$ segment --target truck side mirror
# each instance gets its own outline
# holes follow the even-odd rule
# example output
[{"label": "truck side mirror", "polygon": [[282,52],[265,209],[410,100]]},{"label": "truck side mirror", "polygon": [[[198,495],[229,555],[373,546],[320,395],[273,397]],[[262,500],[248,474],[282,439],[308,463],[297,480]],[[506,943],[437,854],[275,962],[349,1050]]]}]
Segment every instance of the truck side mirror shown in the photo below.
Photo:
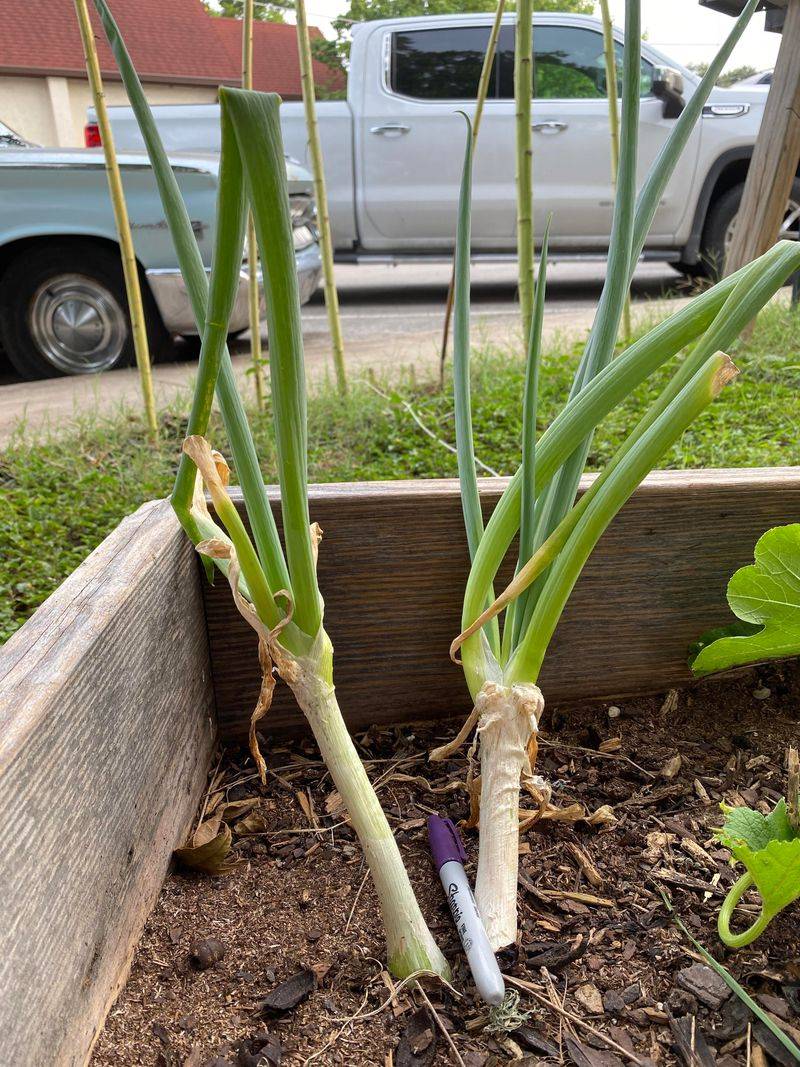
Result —
[{"label": "truck side mirror", "polygon": [[654,73],[652,84],[652,92],[663,101],[663,114],[665,118],[678,118],[685,107],[684,90],[684,82],[682,74],[673,68],[669,67],[656,67]]}]

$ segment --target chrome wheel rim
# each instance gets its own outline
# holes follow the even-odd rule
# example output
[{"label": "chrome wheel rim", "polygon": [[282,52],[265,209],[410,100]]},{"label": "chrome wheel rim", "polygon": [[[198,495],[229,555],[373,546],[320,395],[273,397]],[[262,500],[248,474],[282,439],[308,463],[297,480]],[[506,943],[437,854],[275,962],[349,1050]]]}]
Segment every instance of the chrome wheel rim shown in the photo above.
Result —
[{"label": "chrome wheel rim", "polygon": [[[800,240],[800,202],[790,198],[779,234],[779,239]],[[725,234],[724,249],[726,256],[730,248],[735,224],[738,216],[738,211],[730,221]]]},{"label": "chrome wheel rim", "polygon": [[29,322],[31,334],[43,357],[57,369],[68,374],[90,374],[109,369],[117,363],[126,341],[128,328],[124,312],[115,296],[97,280],[78,274],[63,274],[50,279],[36,290],[30,305]]}]

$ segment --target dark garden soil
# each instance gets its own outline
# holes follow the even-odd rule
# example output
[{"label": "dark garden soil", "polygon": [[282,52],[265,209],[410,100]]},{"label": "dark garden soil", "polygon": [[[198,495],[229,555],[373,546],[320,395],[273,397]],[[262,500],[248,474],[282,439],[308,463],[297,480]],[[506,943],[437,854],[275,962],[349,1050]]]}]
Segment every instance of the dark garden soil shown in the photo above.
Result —
[{"label": "dark garden soil", "polygon": [[[467,1067],[562,1063],[599,1067],[630,1063],[732,1065],[794,1062],[703,962],[671,920],[660,895],[666,891],[689,928],[738,977],[761,1005],[800,1039],[800,905],[786,910],[755,945],[732,955],[724,953],[716,934],[716,912],[736,876],[710,832],[720,821],[719,801],[771,808],[783,792],[786,745],[797,742],[800,713],[800,668],[783,665],[653,698],[546,713],[537,768],[552,782],[558,808],[580,803],[588,814],[609,804],[617,821],[609,825],[541,821],[522,835],[518,946],[504,954],[503,971],[532,984],[539,998],[522,991],[519,1008],[532,1012],[521,1028],[505,1035],[487,1033],[485,1010],[476,998],[427,849],[425,819],[432,810],[460,820],[469,816],[464,757],[429,766],[423,753],[454,734],[453,724],[370,731],[357,740],[396,834],[424,912],[453,967],[459,998],[431,981],[425,984],[430,1008],[418,990],[402,988],[392,1004],[377,903],[358,845],[311,740],[265,745],[270,772],[262,789],[247,754],[227,750],[217,768],[227,801],[255,800],[251,810],[233,820],[235,871],[219,878],[176,871],[169,876],[144,933],[130,977],[95,1048],[93,1067],[341,1064],[350,1067],[422,1067],[460,1063],[440,1029],[445,1028]],[[475,859],[477,834],[465,831],[468,852]]]}]

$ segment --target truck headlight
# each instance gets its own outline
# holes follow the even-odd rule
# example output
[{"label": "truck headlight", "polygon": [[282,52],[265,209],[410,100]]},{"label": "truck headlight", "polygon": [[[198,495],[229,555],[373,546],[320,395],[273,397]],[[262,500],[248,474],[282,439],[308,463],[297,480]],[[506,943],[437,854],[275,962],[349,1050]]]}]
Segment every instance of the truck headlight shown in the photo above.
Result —
[{"label": "truck headlight", "polygon": [[292,194],[289,199],[291,220],[294,227],[302,226],[312,222],[315,216],[315,207],[313,199],[310,195],[304,194]]},{"label": "truck headlight", "polygon": [[315,240],[315,236],[311,227],[307,225],[301,225],[293,227],[293,243],[295,251],[300,251],[310,246]]}]

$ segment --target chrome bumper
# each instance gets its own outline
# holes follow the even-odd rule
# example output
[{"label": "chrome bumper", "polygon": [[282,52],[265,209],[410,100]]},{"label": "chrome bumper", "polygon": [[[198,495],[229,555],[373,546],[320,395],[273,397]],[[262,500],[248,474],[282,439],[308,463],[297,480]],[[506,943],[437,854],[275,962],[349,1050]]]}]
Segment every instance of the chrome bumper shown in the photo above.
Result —
[{"label": "chrome bumper", "polygon": [[[199,332],[195,321],[186,287],[180,271],[173,269],[147,269],[145,275],[167,331],[174,334],[195,334]],[[321,262],[318,247],[314,245],[296,253],[298,279],[301,305],[306,303],[317,289],[321,272]],[[247,329],[249,325],[248,296],[248,272],[243,268],[240,273],[240,282],[229,324],[231,334]],[[261,318],[265,313],[264,296],[262,290],[260,307]]]}]

